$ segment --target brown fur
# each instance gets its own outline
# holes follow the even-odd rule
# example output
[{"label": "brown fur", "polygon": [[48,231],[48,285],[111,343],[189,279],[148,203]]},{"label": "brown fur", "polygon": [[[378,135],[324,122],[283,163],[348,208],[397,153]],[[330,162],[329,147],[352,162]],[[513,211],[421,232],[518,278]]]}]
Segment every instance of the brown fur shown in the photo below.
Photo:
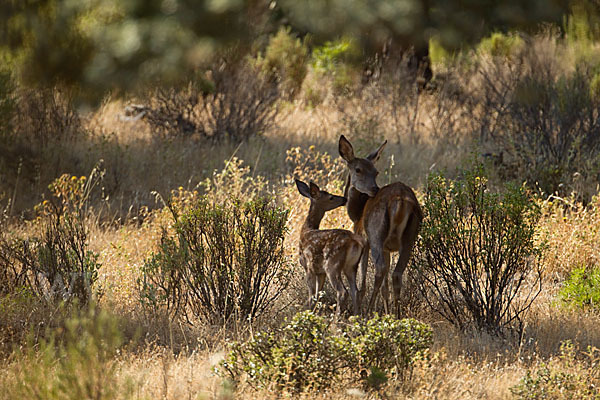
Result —
[{"label": "brown fur", "polygon": [[334,196],[324,191],[320,191],[316,185],[311,182],[310,190],[306,190],[304,182],[296,181],[300,193],[311,199],[310,209],[300,234],[299,255],[301,265],[305,268],[307,282],[309,293],[309,307],[313,307],[315,298],[323,286],[325,277],[327,277],[337,293],[337,312],[339,313],[346,297],[346,290],[342,283],[341,275],[343,272],[348,281],[353,304],[353,313],[358,314],[360,310],[356,280],[356,273],[366,245],[366,240],[361,236],[347,230],[337,229],[319,230],[320,223],[326,211],[345,205],[346,199],[340,196]]},{"label": "brown fur", "polygon": [[[391,252],[400,252],[392,277],[398,315],[400,311],[398,302],[402,283],[402,276],[411,254],[423,216],[417,199],[412,189],[399,181],[378,189],[376,182],[377,171],[373,163],[379,158],[386,142],[366,158],[355,158],[350,142],[341,135],[339,147],[340,154],[347,162],[349,173],[346,189],[348,200],[347,207],[349,216],[354,223],[354,232],[366,236],[376,270],[374,290],[369,305],[369,310],[373,309],[380,288],[382,288],[385,311],[389,311],[388,301],[389,293],[387,282]],[[368,261],[368,250],[361,259],[361,273],[362,277],[360,293],[364,294]]]}]

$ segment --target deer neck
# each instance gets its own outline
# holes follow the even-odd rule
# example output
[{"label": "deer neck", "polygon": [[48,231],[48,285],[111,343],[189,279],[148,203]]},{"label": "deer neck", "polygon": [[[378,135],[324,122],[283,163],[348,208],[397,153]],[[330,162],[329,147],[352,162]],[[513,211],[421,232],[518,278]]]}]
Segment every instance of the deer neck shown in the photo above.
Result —
[{"label": "deer neck", "polygon": [[360,221],[363,215],[364,210],[366,203],[370,197],[366,194],[360,192],[350,185],[349,185],[346,193],[347,201],[347,207],[348,215],[355,225]]},{"label": "deer neck", "polygon": [[319,229],[320,223],[324,216],[325,211],[321,210],[316,207],[311,203],[308,214],[303,226],[302,231],[317,230]]}]

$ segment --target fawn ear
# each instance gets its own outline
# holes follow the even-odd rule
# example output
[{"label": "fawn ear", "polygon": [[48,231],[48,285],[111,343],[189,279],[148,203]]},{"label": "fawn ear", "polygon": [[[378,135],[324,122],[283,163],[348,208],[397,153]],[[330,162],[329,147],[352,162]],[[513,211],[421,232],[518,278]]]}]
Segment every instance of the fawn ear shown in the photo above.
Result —
[{"label": "fawn ear", "polygon": [[351,144],[345,137],[344,135],[341,135],[339,141],[339,148],[338,148],[340,156],[347,162],[352,162],[355,158],[352,145]]},{"label": "fawn ear", "polygon": [[310,197],[314,199],[318,199],[320,197],[321,191],[320,193],[320,188],[314,183],[311,180],[310,185]]},{"label": "fawn ear", "polygon": [[295,179],[295,182],[297,187],[300,194],[306,197],[310,198],[311,196],[310,190],[307,184],[302,181]]},{"label": "fawn ear", "polygon": [[380,159],[381,154],[387,143],[387,140],[385,140],[381,146],[376,150],[369,154],[366,158],[374,163]]}]

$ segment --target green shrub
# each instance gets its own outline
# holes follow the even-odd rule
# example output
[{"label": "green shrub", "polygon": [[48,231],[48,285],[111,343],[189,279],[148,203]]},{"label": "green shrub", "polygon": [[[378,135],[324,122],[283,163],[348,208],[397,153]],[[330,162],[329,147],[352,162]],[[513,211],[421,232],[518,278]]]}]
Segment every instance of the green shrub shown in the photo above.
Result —
[{"label": "green shrub", "polygon": [[284,241],[288,212],[275,206],[268,200],[260,199],[243,202],[232,198],[220,205],[210,201],[205,197],[183,198],[174,196],[169,203],[170,220],[174,233],[164,227],[158,251],[143,264],[141,281],[141,302],[155,309],[163,308],[173,315],[185,317],[189,322],[192,317],[215,323],[222,323],[233,317],[253,320],[270,308],[288,284],[289,272],[284,254]]},{"label": "green shrub", "polygon": [[498,32],[494,32],[489,37],[482,39],[477,48],[477,51],[481,53],[488,54],[494,57],[503,57],[508,58],[514,55],[524,47],[524,43],[522,39],[515,34],[505,34]]},{"label": "green shrub", "polygon": [[264,74],[279,81],[284,95],[288,98],[292,98],[297,94],[301,87],[307,72],[308,52],[306,41],[296,37],[291,31],[289,27],[281,27],[276,35],[272,36],[265,51],[264,57],[259,55],[255,61],[256,65],[261,69]]},{"label": "green shrub", "polygon": [[316,315],[311,311],[304,311],[295,315],[290,322],[279,328],[258,334],[248,341],[233,343],[227,358],[219,365],[217,373],[238,383],[243,377],[255,388],[273,388],[277,390],[300,391],[327,389],[342,379],[354,381],[362,380],[365,384],[376,387],[390,378],[398,377],[411,368],[413,360],[423,355],[431,345],[432,329],[425,324],[409,319],[399,321],[390,316],[381,317],[377,316],[370,320],[365,320],[358,317],[353,318],[348,325],[337,329],[329,318]]},{"label": "green shrub", "polygon": [[338,93],[348,89],[352,84],[353,80],[352,65],[359,54],[358,48],[355,42],[349,39],[341,39],[333,42],[327,42],[323,45],[313,49],[311,65],[314,71],[319,75],[329,76],[333,77],[333,88]]},{"label": "green shrub", "polygon": [[560,292],[560,297],[565,303],[575,305],[579,307],[590,307],[600,309],[600,268],[596,267],[590,268],[584,266],[573,269],[569,277],[565,282],[563,287]]},{"label": "green shrub", "polygon": [[459,179],[452,181],[440,173],[431,173],[428,178],[423,208],[425,216],[416,250],[416,281],[420,283],[422,293],[430,305],[444,317],[461,329],[466,329],[473,323],[477,329],[499,334],[503,327],[509,327],[521,321],[521,316],[529,307],[541,289],[541,275],[540,260],[543,250],[535,241],[535,227],[540,215],[539,207],[528,195],[524,188],[514,185],[506,185],[502,193],[493,193],[487,186],[487,178],[482,164],[475,163],[471,168],[462,171]]},{"label": "green shrub", "polygon": [[30,343],[24,350],[17,353],[13,364],[9,365],[7,375],[11,378],[3,386],[4,393],[0,394],[0,398],[21,398],[45,400],[94,399],[103,400],[127,398],[131,395],[131,387],[124,379],[117,377],[117,352],[123,342],[115,318],[104,312],[93,308],[67,320],[61,334],[49,333],[50,340],[42,340],[36,344]]},{"label": "green shrub", "polygon": [[388,315],[383,316],[375,315],[372,319],[366,320],[356,317],[351,318],[347,333],[351,340],[353,357],[356,361],[356,366],[361,370],[372,370],[395,375],[404,373],[416,358],[422,356],[432,343],[432,332],[431,327],[413,319],[406,319],[400,320]]}]

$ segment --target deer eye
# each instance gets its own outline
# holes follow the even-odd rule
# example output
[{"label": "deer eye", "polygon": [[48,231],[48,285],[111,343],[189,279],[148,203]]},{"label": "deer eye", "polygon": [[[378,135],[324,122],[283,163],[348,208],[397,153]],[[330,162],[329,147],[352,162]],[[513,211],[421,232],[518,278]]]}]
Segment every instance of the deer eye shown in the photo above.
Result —
[{"label": "deer eye", "polygon": [[361,173],[361,169],[359,168],[357,168],[355,169],[356,173],[360,174]]},{"label": "deer eye", "polygon": [[335,198],[332,196],[330,196],[330,200],[333,200]]}]

